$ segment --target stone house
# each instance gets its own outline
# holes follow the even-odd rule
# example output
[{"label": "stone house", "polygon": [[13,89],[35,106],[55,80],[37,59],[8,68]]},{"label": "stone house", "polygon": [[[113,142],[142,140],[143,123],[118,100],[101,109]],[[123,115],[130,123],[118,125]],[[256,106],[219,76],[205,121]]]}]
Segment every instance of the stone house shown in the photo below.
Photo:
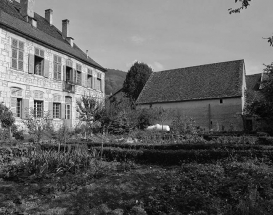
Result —
[{"label": "stone house", "polygon": [[[190,117],[194,119],[197,125],[206,130],[222,131],[233,130],[239,131],[244,129],[242,113],[244,108],[245,100],[246,80],[246,76],[244,60],[237,60],[235,61],[223,62],[203,65],[157,72],[153,72],[142,91],[137,100],[137,105],[141,108],[161,107],[165,109],[172,109],[177,110],[186,117]],[[167,120],[165,123],[170,124],[171,122]]]},{"label": "stone house", "polygon": [[0,102],[4,102],[12,111],[18,123],[25,118],[29,109],[33,107],[34,113],[37,117],[41,117],[44,111],[49,111],[52,120],[55,126],[61,125],[64,120],[68,126],[74,126],[79,122],[76,110],[76,99],[77,101],[83,94],[93,96],[99,99],[104,99],[105,79],[105,74],[106,70],[100,65],[88,56],[88,51],[84,52],[74,43],[74,40],[69,33],[69,20],[62,20],[62,31],[58,30],[53,24],[53,12],[51,9],[45,10],[45,16],[43,17],[34,12],[35,0],[21,0],[19,4],[16,0],[0,0]]}]

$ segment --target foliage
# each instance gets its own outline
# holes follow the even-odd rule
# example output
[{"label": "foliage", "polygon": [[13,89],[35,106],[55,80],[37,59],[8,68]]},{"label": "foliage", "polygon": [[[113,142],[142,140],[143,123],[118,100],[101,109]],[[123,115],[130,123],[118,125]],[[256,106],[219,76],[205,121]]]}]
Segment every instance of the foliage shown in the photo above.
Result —
[{"label": "foliage", "polygon": [[234,147],[225,147],[202,149],[179,149],[179,148],[175,150],[171,149],[137,149],[139,150],[132,149],[128,149],[109,147],[105,147],[103,152],[106,160],[109,161],[117,160],[118,161],[131,161],[143,164],[164,165],[178,165],[182,162],[212,163],[216,161],[231,157],[235,157],[239,159],[245,159],[243,158],[253,159],[255,158],[266,159],[268,158],[272,160],[273,158],[273,151],[264,149],[257,149],[246,147],[247,148],[241,147],[236,148]]},{"label": "foliage", "polygon": [[172,114],[172,121],[171,128],[172,132],[173,132],[177,134],[181,134],[186,135],[188,134],[193,135],[198,135],[196,134],[200,133],[200,129],[198,129],[193,118],[188,117],[184,116],[183,115],[178,109],[177,111]]},{"label": "foliage", "polygon": [[135,62],[134,64],[129,70],[126,76],[126,78],[123,84],[123,91],[126,95],[129,99],[130,98],[133,103],[136,101],[139,95],[146,83],[148,79],[152,73],[152,70],[147,64],[139,62]]},{"label": "foliage", "polygon": [[40,150],[36,149],[31,153],[25,154],[24,159],[20,162],[13,165],[8,166],[5,170],[5,178],[15,178],[34,175],[42,177],[44,175],[52,174],[56,174],[61,175],[68,172],[75,174],[82,170],[86,170],[94,165],[94,154],[90,153],[83,147],[79,147],[75,149],[67,152],[58,152],[54,150],[44,151],[46,150]]},{"label": "foliage", "polygon": [[148,214],[152,214],[169,213],[174,211],[178,211],[183,214],[220,214],[227,215],[231,214],[235,215],[244,214],[253,215],[260,214],[269,215],[273,209],[272,197],[273,193],[272,167],[256,161],[248,161],[239,162],[235,160],[227,160],[213,164],[200,164],[194,163],[186,164],[182,164],[179,171],[169,175],[167,180],[160,185],[153,191],[153,195],[146,195],[144,207]]},{"label": "foliage", "polygon": [[33,139],[35,143],[40,143],[43,137],[47,137],[45,136],[51,137],[52,131],[53,130],[52,121],[50,118],[50,113],[48,112],[44,112],[42,116],[38,118],[38,117],[35,116],[35,112],[33,108],[32,107],[23,122],[26,127],[28,131],[28,132]]},{"label": "foliage", "polygon": [[91,133],[88,131],[92,131],[97,128],[103,128],[108,126],[110,120],[109,119],[108,114],[104,105],[103,101],[102,101],[95,97],[89,96],[83,95],[80,100],[77,101],[77,111],[79,114],[79,119],[85,123],[86,125],[86,131],[84,132]]},{"label": "foliage", "polygon": [[9,128],[10,127],[14,124],[15,120],[15,118],[13,116],[12,112],[2,103],[0,103],[0,116],[1,126],[5,128]]},{"label": "foliage", "polygon": [[[241,7],[234,9],[230,8],[229,11],[230,14],[235,13],[241,13],[239,12],[243,9],[246,9],[249,5],[250,7],[250,3],[248,3],[252,0],[240,0],[238,1],[241,2]],[[235,4],[236,2],[237,4],[238,0],[235,0]]]},{"label": "foliage", "polygon": [[5,103],[0,103],[0,122],[2,127],[9,130],[9,133],[8,138],[11,138],[11,128],[13,124],[14,126],[15,118],[13,117],[13,113],[9,110],[10,109],[3,104]]},{"label": "foliage", "polygon": [[248,115],[255,116],[259,118],[263,121],[264,127],[265,131],[270,133],[273,134],[273,96],[272,98],[273,90],[273,62],[271,65],[267,65],[264,71],[263,79],[260,86],[261,86],[260,92],[261,96],[253,101],[248,103],[247,104],[245,110],[246,115]]}]

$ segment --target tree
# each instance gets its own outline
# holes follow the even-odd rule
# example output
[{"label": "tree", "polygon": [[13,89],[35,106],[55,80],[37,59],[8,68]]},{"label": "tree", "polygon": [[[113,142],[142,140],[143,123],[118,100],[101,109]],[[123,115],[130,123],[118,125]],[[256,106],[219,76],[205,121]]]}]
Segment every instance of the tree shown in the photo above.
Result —
[{"label": "tree", "polygon": [[1,125],[4,129],[5,128],[9,129],[9,135],[11,139],[11,128],[15,121],[15,117],[14,119],[12,112],[8,109],[10,108],[6,107],[3,103],[0,103],[0,119]]},{"label": "tree", "polygon": [[103,103],[103,102],[94,97],[83,95],[80,100],[77,101],[77,111],[79,114],[79,119],[84,122],[86,123],[86,132],[87,130],[91,131],[92,130],[96,127],[101,127],[103,128],[107,124],[109,120],[107,114],[107,112]]},{"label": "tree", "polygon": [[273,134],[273,63],[270,64],[272,65],[266,65],[266,67],[264,70],[263,79],[260,85],[259,97],[255,97],[255,99],[253,100],[248,100],[248,93],[247,95],[247,99],[248,103],[246,105],[245,110],[245,114],[248,115],[252,116],[257,117],[261,119],[262,125],[262,129],[272,134]]},{"label": "tree", "polygon": [[123,91],[130,100],[131,100],[133,104],[137,99],[142,90],[146,83],[152,73],[152,70],[147,64],[139,62],[135,62],[133,66],[131,67],[126,76],[126,78],[123,85]]},{"label": "tree", "polygon": [[[241,13],[239,12],[243,9],[246,9],[249,5],[250,7],[250,3],[248,3],[252,0],[240,0],[238,1],[241,2],[241,7],[234,9],[230,8],[229,11],[230,14],[235,13]],[[237,4],[238,0],[235,0],[235,4],[236,2]]]},{"label": "tree", "polygon": [[[242,5],[238,8],[233,9],[233,8],[228,9],[230,14],[236,13],[240,13],[242,11],[240,10],[247,9],[250,5],[250,1],[252,0],[235,0],[235,4],[236,3],[240,2],[241,4]],[[266,39],[270,45],[271,46],[273,46],[273,36],[265,38],[262,39]]]}]

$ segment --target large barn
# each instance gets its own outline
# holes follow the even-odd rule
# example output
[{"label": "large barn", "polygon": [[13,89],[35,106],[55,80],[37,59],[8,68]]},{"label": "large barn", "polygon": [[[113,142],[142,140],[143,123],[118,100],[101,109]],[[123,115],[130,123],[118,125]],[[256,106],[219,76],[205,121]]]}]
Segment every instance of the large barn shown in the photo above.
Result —
[{"label": "large barn", "polygon": [[[177,109],[186,117],[190,117],[194,119],[197,125],[206,130],[219,130],[217,131],[234,130],[239,131],[244,129],[242,115],[245,103],[246,77],[244,60],[237,60],[196,66],[169,70],[158,72],[154,72],[148,80],[137,101],[138,106],[142,108],[161,107],[165,109]],[[169,124],[168,120],[166,123]]]}]

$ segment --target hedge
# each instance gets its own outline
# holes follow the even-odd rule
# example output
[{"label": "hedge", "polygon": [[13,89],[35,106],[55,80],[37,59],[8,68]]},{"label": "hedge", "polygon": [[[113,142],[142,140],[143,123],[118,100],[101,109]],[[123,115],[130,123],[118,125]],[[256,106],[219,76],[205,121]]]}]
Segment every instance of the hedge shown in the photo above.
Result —
[{"label": "hedge", "polygon": [[189,162],[208,163],[233,156],[237,156],[239,158],[245,157],[249,158],[253,158],[255,157],[259,158],[263,158],[267,157],[272,160],[273,158],[273,151],[269,150],[221,150],[223,149],[217,150],[157,150],[129,150],[118,148],[110,148],[108,147],[103,149],[103,155],[106,161],[111,161],[115,160],[120,162],[123,161],[133,161],[137,163],[145,164],[168,165],[178,165],[184,162]]},{"label": "hedge", "polygon": [[[227,148],[225,149],[244,150],[249,150],[251,149],[262,150],[266,148],[262,145],[256,145],[242,144],[238,145],[234,144],[225,144],[211,143],[203,144],[205,143],[189,144],[191,143],[183,144],[173,144],[155,145],[151,144],[151,145],[140,144],[136,144],[116,143],[104,143],[104,147],[111,147],[127,149],[132,149],[139,150],[148,149],[153,150],[151,149],[158,150],[203,150],[216,149],[220,149]],[[89,143],[87,144],[88,148],[101,146],[101,143]],[[267,147],[266,149],[270,150],[271,148],[273,151],[273,147]]]}]

